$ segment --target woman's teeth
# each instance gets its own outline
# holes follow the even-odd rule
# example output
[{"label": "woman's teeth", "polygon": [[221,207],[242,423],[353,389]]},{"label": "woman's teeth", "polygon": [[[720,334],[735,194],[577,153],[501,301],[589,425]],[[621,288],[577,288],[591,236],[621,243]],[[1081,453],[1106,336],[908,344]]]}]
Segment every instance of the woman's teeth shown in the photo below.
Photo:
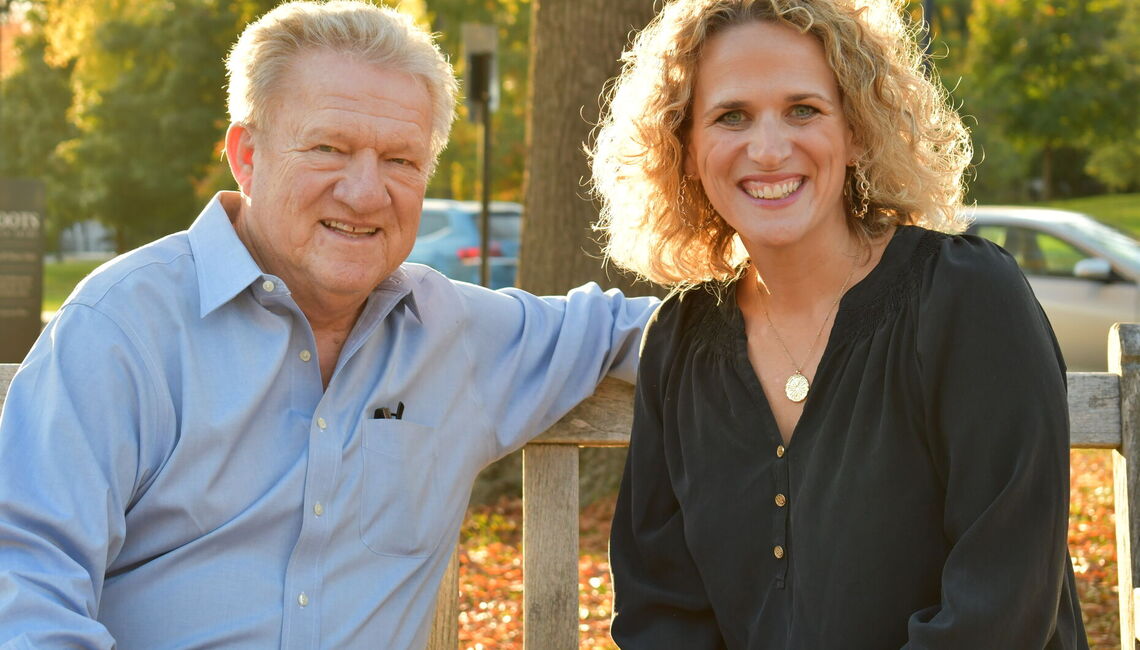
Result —
[{"label": "woman's teeth", "polygon": [[747,193],[754,198],[771,200],[785,198],[798,189],[802,183],[802,178],[781,183],[772,184],[750,185],[744,188]]}]

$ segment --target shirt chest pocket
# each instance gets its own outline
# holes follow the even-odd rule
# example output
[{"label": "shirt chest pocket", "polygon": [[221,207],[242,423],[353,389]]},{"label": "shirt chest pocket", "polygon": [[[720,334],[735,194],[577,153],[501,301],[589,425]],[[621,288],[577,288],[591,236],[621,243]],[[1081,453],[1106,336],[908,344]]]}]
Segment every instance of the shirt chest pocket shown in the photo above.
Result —
[{"label": "shirt chest pocket", "polygon": [[424,425],[396,419],[365,420],[362,427],[363,483],[360,510],[360,533],[363,543],[374,553],[393,556],[420,557],[430,555],[438,545],[447,525],[441,501],[435,444],[432,429]]}]

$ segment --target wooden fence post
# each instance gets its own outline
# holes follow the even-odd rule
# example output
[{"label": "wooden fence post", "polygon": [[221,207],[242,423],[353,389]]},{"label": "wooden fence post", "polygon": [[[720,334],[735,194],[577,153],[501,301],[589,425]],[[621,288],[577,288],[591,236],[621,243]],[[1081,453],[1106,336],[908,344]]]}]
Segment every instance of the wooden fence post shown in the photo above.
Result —
[{"label": "wooden fence post", "polygon": [[1134,576],[1140,575],[1140,548],[1133,541],[1140,539],[1140,518],[1132,517],[1130,510],[1140,497],[1140,324],[1118,324],[1113,326],[1109,336],[1108,356],[1109,371],[1120,374],[1121,447],[1113,452],[1114,488],[1114,504],[1116,523],[1116,544],[1118,571],[1118,591],[1120,606],[1121,650],[1137,650],[1136,594]]},{"label": "wooden fence post", "polygon": [[576,650],[578,646],[578,610],[579,502],[578,447],[570,445],[532,443],[523,450],[523,642],[524,650]]},{"label": "wooden fence post", "polygon": [[453,550],[448,565],[442,578],[428,644],[428,650],[455,650],[458,646],[458,578],[459,574],[458,549],[458,543]]}]

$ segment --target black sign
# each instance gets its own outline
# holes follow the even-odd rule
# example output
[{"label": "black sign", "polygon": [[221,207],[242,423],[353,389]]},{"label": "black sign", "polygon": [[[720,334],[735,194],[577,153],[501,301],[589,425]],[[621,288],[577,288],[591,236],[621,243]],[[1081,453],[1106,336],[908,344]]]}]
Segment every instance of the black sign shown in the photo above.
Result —
[{"label": "black sign", "polygon": [[0,178],[0,362],[21,362],[42,329],[43,238],[44,192],[42,183],[34,180]]}]

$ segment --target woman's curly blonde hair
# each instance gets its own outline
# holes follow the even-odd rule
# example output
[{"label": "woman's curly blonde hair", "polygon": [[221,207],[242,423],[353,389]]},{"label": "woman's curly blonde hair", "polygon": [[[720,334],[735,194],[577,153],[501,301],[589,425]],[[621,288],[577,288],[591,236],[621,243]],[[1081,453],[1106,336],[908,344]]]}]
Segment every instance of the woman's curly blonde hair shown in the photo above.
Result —
[{"label": "woman's curly blonde hair", "polygon": [[675,0],[668,2],[623,55],[623,70],[605,91],[606,102],[591,152],[594,191],[603,204],[597,229],[606,233],[606,258],[653,281],[676,287],[735,276],[747,255],[731,227],[712,208],[699,183],[685,178],[683,166],[695,75],[702,48],[712,36],[733,26],[758,21],[786,24],[820,40],[840,88],[844,112],[863,157],[857,163],[865,173],[869,210],[862,220],[852,215],[864,198],[851,167],[847,170],[848,225],[862,238],[872,239],[895,225],[912,224],[945,231],[958,231],[965,225],[958,213],[963,194],[963,174],[973,154],[968,132],[933,73],[926,73],[914,26],[901,16],[901,0]]}]

